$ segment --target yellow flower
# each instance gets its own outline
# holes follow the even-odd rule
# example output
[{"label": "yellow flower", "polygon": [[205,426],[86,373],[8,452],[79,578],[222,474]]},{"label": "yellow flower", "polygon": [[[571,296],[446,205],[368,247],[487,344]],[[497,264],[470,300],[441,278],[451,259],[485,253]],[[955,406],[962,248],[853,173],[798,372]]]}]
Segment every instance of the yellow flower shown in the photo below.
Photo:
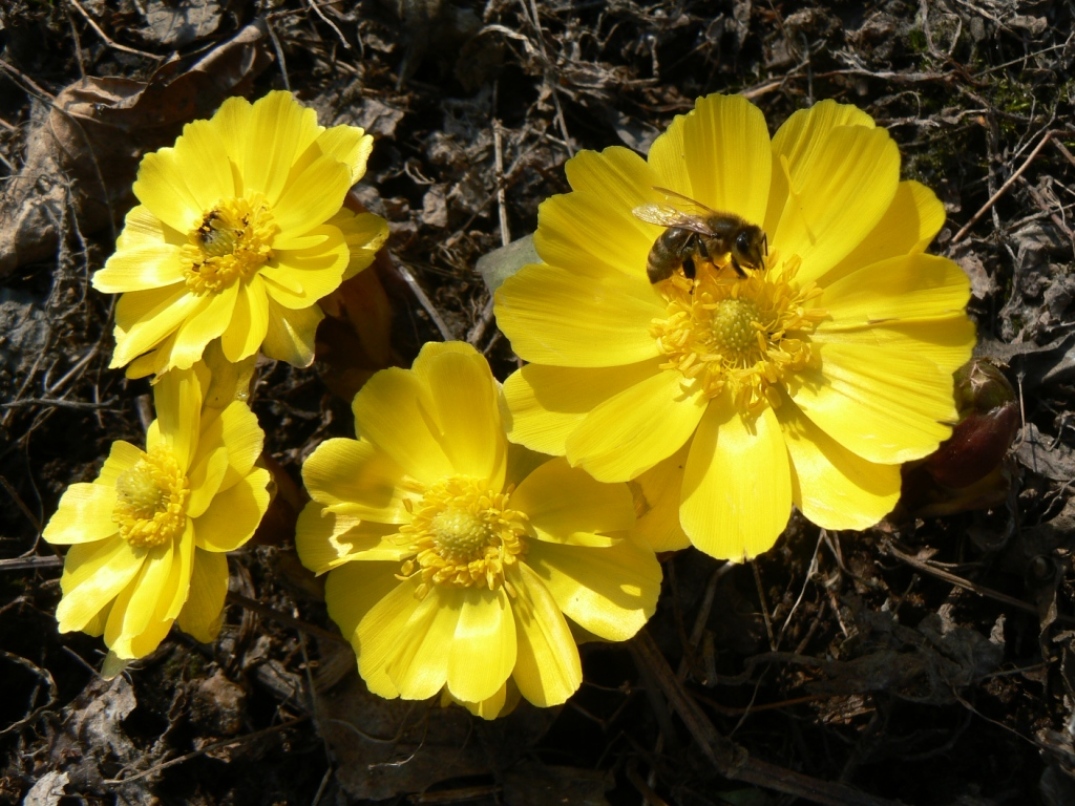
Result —
[{"label": "yellow flower", "polygon": [[323,315],[316,302],[336,288],[341,281],[369,265],[388,232],[384,220],[370,213],[357,215],[342,207],[347,190],[363,175],[373,140],[359,128],[343,125],[326,129],[317,124],[315,111],[302,107],[289,92],[277,91],[252,104],[240,98],[229,98],[211,119],[189,123],[173,147],[145,155],[133,190],[141,203],[129,212],[114,254],[93,278],[94,288],[107,293],[124,293],[117,305],[113,367],[127,366],[131,378],[194,365],[212,339],[220,338],[226,359],[235,363],[262,350],[267,356],[305,367],[313,360],[315,329]]},{"label": "yellow flower", "polygon": [[484,358],[467,344],[426,344],[412,368],[379,371],[353,399],[358,440],[335,438],[322,443],[304,464],[302,477],[313,499],[299,518],[296,543],[302,562],[317,573],[328,571],[326,597],[329,613],[355,648],[359,670],[372,692],[387,698],[426,699],[443,691],[489,719],[502,712],[511,682],[528,701],[543,706],[563,703],[581,683],[580,660],[568,619],[587,633],[611,641],[632,637],[654,610],[662,575],[654,554],[625,537],[634,522],[633,501],[627,485],[603,485],[561,460],[538,456],[507,441],[501,417],[502,394]]},{"label": "yellow flower", "polygon": [[209,383],[207,371],[199,364],[195,369],[169,371],[154,387],[157,417],[148,430],[145,451],[123,441],[115,442],[95,482],[70,485],[42,534],[51,544],[70,544],[61,581],[63,596],[57,610],[60,632],[80,631],[103,636],[113,659],[141,658],[157,648],[176,619],[183,630],[204,643],[213,640],[219,630],[228,577],[226,552],[237,548],[251,537],[269,504],[270,473],[254,465],[262,450],[263,434],[252,411],[238,400],[221,409],[202,409],[203,394]]},{"label": "yellow flower", "polygon": [[[793,503],[813,522],[832,529],[865,528],[889,513],[899,496],[901,463],[930,454],[949,434],[956,417],[952,373],[970,357],[975,335],[964,309],[969,296],[969,281],[952,261],[923,253],[945,219],[942,207],[930,190],[913,181],[899,181],[900,155],[888,133],[856,107],[824,102],[791,116],[771,141],[761,112],[742,97],[708,96],[657,139],[646,160],[623,147],[581,153],[566,165],[573,192],[544,202],[534,243],[543,263],[526,266],[498,289],[496,318],[519,356],[532,363],[510,377],[504,387],[511,413],[510,438],[533,449],[565,457],[603,481],[637,480],[644,526],[656,549],[674,548],[689,542],[715,557],[742,560],[769,549],[785,526]],[[706,230],[715,210],[742,218],[729,227],[743,242],[710,240],[705,253],[688,243],[695,281],[680,273],[651,285],[646,258],[664,228],[652,223],[655,209],[693,217],[701,207],[711,208],[702,218]],[[751,269],[751,243],[763,264]],[[753,225],[767,234],[768,257],[759,236]]]}]

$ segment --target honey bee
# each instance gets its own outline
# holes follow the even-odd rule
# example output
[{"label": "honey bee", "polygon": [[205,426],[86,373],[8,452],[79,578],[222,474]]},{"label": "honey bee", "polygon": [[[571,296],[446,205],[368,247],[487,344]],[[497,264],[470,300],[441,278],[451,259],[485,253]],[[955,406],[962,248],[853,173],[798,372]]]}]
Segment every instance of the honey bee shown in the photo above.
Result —
[{"label": "honey bee", "polygon": [[648,203],[632,209],[633,214],[641,220],[666,227],[665,231],[656,239],[648,255],[646,268],[649,281],[654,284],[668,278],[681,266],[688,279],[694,279],[697,259],[711,261],[723,255],[729,255],[732,267],[740,277],[746,277],[744,266],[751,269],[764,268],[763,260],[768,253],[766,233],[759,227],[732,213],[717,211],[683,195],[664,188],[654,188],[676,202],[676,206],[654,203]]}]

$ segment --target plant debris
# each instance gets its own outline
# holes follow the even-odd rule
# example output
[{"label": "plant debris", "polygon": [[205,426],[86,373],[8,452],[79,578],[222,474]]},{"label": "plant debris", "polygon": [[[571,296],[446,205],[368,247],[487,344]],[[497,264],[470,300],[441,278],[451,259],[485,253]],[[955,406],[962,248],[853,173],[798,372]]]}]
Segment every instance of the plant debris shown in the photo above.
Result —
[{"label": "plant debris", "polygon": [[[791,797],[827,804],[1063,804],[1075,802],[1075,414],[1075,127],[1073,11],[1069,5],[991,0],[778,3],[620,0],[616,3],[248,0],[64,0],[48,4],[16,0],[0,9],[0,373],[0,659],[8,694],[0,708],[0,803],[221,803],[787,803]],[[619,145],[641,151],[701,94],[744,93],[773,124],[825,97],[857,104],[891,132],[903,156],[903,174],[935,190],[949,217],[932,250],[954,258],[971,278],[980,357],[994,361],[1014,388],[1019,420],[1000,495],[963,512],[898,514],[865,533],[828,533],[795,516],[776,548],[749,565],[730,566],[689,551],[665,559],[665,588],[657,615],[630,646],[585,645],[583,687],[563,708],[543,711],[526,705],[491,725],[435,703],[387,702],[370,696],[356,674],[353,654],[326,615],[321,584],[295,560],[291,529],[303,502],[300,463],[325,438],[352,434],[350,396],[377,368],[409,365],[424,341],[465,337],[487,356],[501,380],[518,364],[493,319],[488,285],[534,255],[529,240],[543,199],[567,189],[563,163],[578,151]],[[333,294],[319,338],[323,360],[310,371],[262,362],[250,403],[266,430],[266,453],[286,483],[255,540],[231,558],[231,589],[220,641],[203,647],[175,630],[158,651],[106,682],[100,640],[55,631],[61,561],[38,536],[67,484],[94,478],[113,439],[142,443],[150,386],[110,370],[112,300],[89,289],[89,277],[111,254],[140,156],[173,141],[186,121],[210,115],[229,94],[257,97],[280,87],[293,90],[327,124],[361,125],[376,137],[373,155],[353,202],[388,219],[393,234],[376,265]]]}]

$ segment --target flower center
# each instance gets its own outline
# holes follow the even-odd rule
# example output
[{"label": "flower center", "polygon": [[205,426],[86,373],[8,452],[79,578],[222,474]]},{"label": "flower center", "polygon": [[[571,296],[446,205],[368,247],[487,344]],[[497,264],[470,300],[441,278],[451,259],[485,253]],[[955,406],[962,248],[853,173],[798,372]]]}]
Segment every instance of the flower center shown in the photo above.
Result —
[{"label": "flower center", "polygon": [[149,548],[163,545],[182,535],[186,524],[186,508],[190,494],[188,481],[171,452],[164,448],[156,448],[118,476],[116,483],[117,501],[111,518],[119,527],[120,535],[134,547]]},{"label": "flower center", "polygon": [[464,477],[454,477],[427,488],[420,502],[412,506],[412,523],[400,527],[400,538],[413,548],[416,555],[403,563],[400,578],[419,577],[417,596],[424,597],[433,585],[486,586],[492,591],[504,585],[511,594],[513,589],[505,574],[525,551],[525,537],[530,532],[526,514],[507,508],[510,491],[497,494],[485,488],[482,482]]},{"label": "flower center", "polygon": [[187,285],[196,296],[219,292],[239,280],[246,280],[273,258],[272,241],[278,230],[270,211],[260,196],[253,193],[250,197],[224,199],[204,215],[196,228],[188,234],[188,243],[181,248],[181,255]]},{"label": "flower center", "polygon": [[[767,406],[778,407],[780,399],[776,389],[790,373],[798,372],[816,363],[808,336],[828,313],[812,304],[823,292],[812,283],[802,289],[794,281],[800,261],[795,257],[785,262],[781,270],[754,271],[746,278],[737,277],[730,269],[713,266],[698,272],[694,281],[676,277],[666,290],[668,318],[655,320],[650,331],[668,360],[661,368],[676,369],[712,399],[728,389],[738,409],[755,415]],[[776,266],[775,255],[766,263]]]}]

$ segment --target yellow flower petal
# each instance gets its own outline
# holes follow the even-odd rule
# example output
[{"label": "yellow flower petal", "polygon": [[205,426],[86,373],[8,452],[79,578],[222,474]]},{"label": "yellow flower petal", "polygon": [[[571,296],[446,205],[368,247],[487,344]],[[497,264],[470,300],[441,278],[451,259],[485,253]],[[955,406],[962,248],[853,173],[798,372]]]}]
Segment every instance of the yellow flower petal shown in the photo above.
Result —
[{"label": "yellow flower petal", "polygon": [[657,358],[631,365],[587,369],[533,364],[523,367],[509,376],[502,389],[510,414],[508,433],[510,439],[531,449],[553,455],[565,455],[567,438],[596,406],[626,389],[661,372]]},{"label": "yellow flower petal", "polygon": [[116,502],[116,493],[114,487],[97,484],[79,483],[70,485],[61,498],[57,511],[51,517],[42,534],[45,540],[56,545],[86,543],[101,540],[117,534],[118,526],[111,518]]},{"label": "yellow flower petal", "polygon": [[398,563],[353,562],[343,565],[328,576],[325,589],[325,599],[329,615],[339,627],[344,638],[354,643],[356,652],[360,650],[356,633],[359,624],[371,608],[397,588],[404,588],[407,595],[414,600],[412,587],[397,580],[393,573],[398,567]]},{"label": "yellow flower petal", "polygon": [[[157,608],[163,592],[173,587],[170,580],[175,562],[175,546],[167,544],[148,551],[137,576],[116,598],[105,628],[105,642],[118,658],[135,658],[143,656],[156,647],[170,628],[170,622],[166,623],[157,618]],[[153,644],[145,651],[141,651],[146,643]]]},{"label": "yellow flower petal", "polygon": [[684,475],[681,511],[681,523],[692,544],[713,557],[739,562],[755,556],[771,548],[787,524],[792,504],[792,485],[789,458],[775,413],[769,407],[750,422],[745,421],[725,395],[712,401],[691,444]]},{"label": "yellow flower petal", "polygon": [[302,509],[296,526],[295,543],[301,562],[317,575],[354,561],[368,562],[389,560],[399,563],[412,554],[406,547],[401,547],[397,538],[398,528],[393,525],[364,521],[353,515],[331,511],[316,502],[310,502]]},{"label": "yellow flower petal", "polygon": [[504,685],[515,665],[517,644],[515,623],[508,594],[502,588],[496,591],[472,589],[466,591],[455,632],[450,639],[450,653],[447,674],[447,687],[453,696],[465,700],[477,702],[494,696]]},{"label": "yellow flower petal", "polygon": [[221,348],[229,361],[236,363],[255,355],[265,339],[269,328],[269,306],[264,283],[255,281],[244,285],[238,289],[235,306],[230,321],[221,335]]},{"label": "yellow flower petal", "polygon": [[316,141],[319,148],[326,154],[351,167],[349,186],[357,183],[365,173],[367,161],[372,151],[373,138],[364,132],[363,128],[347,125],[339,125],[328,128],[319,135]]},{"label": "yellow flower petal", "polygon": [[228,468],[228,452],[225,447],[220,446],[203,457],[201,461],[195,463],[188,474],[191,488],[190,498],[187,505],[187,515],[192,518],[198,518],[205,513],[220,489]]},{"label": "yellow flower petal", "polygon": [[369,266],[373,261],[377,252],[383,245],[389,234],[387,222],[379,216],[367,213],[356,214],[343,207],[328,223],[339,228],[347,243],[350,255],[350,261],[342,279],[346,280]]},{"label": "yellow flower petal", "polygon": [[862,127],[870,129],[875,128],[875,123],[869,115],[852,105],[840,104],[830,99],[826,99],[807,109],[796,111],[781,125],[773,139],[772,148],[774,159],[769,200],[764,226],[769,233],[773,233],[784,209],[789,189],[787,175],[781,166],[781,156],[790,163],[805,163],[817,158],[814,153],[824,148],[824,143],[835,128],[842,127]]},{"label": "yellow flower petal", "polygon": [[194,518],[195,542],[199,548],[216,552],[225,552],[237,549],[251,538],[270,502],[268,488],[271,477],[268,471],[262,468],[255,468],[248,476],[229,488],[217,494],[203,514]]},{"label": "yellow flower petal", "polygon": [[[807,283],[820,277],[839,263],[873,230],[892,203],[899,181],[899,155],[897,147],[884,129],[851,126],[834,128],[820,141],[788,163],[791,185],[778,222],[766,225],[770,246],[786,258],[796,254],[803,260],[797,280]],[[776,160],[788,157],[788,153],[776,150],[780,137],[773,145]],[[783,169],[778,161],[773,173]]]},{"label": "yellow flower petal", "polygon": [[190,520],[188,518],[186,532],[174,545],[173,566],[167,578],[167,584],[157,591],[157,600],[154,614],[157,619],[171,623],[178,617],[189,595],[191,575],[193,571],[196,548]]},{"label": "yellow flower petal", "polygon": [[318,503],[339,512],[384,523],[400,524],[410,520],[403,501],[408,497],[399,486],[404,476],[402,469],[367,441],[337,438],[323,441],[303,464],[302,473],[304,486]]},{"label": "yellow flower petal", "polygon": [[656,357],[659,351],[649,331],[651,320],[663,313],[663,303],[642,272],[637,278],[620,272],[605,272],[598,275],[588,274],[577,263],[568,268],[535,263],[509,278],[497,291],[495,308],[498,325],[511,341],[513,349],[525,360],[561,366],[596,367],[629,364]]},{"label": "yellow flower petal", "polygon": [[951,433],[950,425],[958,419],[953,397],[954,383],[951,374],[918,355],[883,345],[828,343],[821,350],[822,370],[802,373],[802,378],[788,389],[791,398],[805,415],[841,444],[866,459],[882,464],[898,464],[928,455]]},{"label": "yellow flower petal", "polygon": [[60,632],[80,631],[125,588],[141,569],[146,552],[132,548],[125,540],[117,538],[86,544],[73,545],[67,552],[61,584],[64,596],[55,610]]},{"label": "yellow flower petal", "polygon": [[[176,166],[186,170],[185,179],[202,212],[209,210],[222,199],[236,195],[235,178],[232,173],[227,149],[214,122],[207,120],[197,120],[185,125],[181,137],[177,139],[174,150]],[[157,187],[151,187],[148,179],[140,187],[152,196]]]},{"label": "yellow flower petal", "polygon": [[568,459],[602,481],[625,481],[638,476],[672,454],[688,440],[698,425],[707,404],[706,398],[698,392],[690,396],[683,391],[683,378],[677,372],[663,371],[623,391],[594,408],[568,438],[566,443]]},{"label": "yellow flower petal", "polygon": [[504,482],[507,446],[500,415],[500,387],[492,376],[487,360],[468,344],[460,342],[426,343],[412,366],[413,374],[425,383],[437,408],[434,420],[441,425],[438,441],[455,473],[486,481],[490,489],[500,490]]},{"label": "yellow flower petal", "polygon": [[[185,233],[197,227],[204,210],[201,195],[197,188],[198,180],[204,178],[200,170],[197,176],[192,176],[188,165],[181,161],[175,148],[164,148],[144,156],[138,170],[138,177],[133,187],[134,194],[151,213],[177,232]],[[226,164],[214,168],[228,168]]]},{"label": "yellow flower petal", "polygon": [[[176,370],[163,376],[154,388],[154,400],[157,417],[156,422],[161,441],[171,452],[183,470],[188,470],[198,448],[199,423],[203,394],[202,379],[197,370]],[[147,438],[147,446],[152,448],[154,443]]]},{"label": "yellow flower petal", "polygon": [[680,523],[680,504],[683,478],[690,442],[670,457],[631,481],[629,485],[634,493],[637,517],[636,526],[630,531],[633,537],[656,552],[674,551],[688,547],[691,543]]},{"label": "yellow flower petal", "polygon": [[945,258],[917,253],[888,259],[859,269],[826,286],[821,303],[831,317],[818,325],[818,334],[881,323],[943,317],[962,314],[970,297],[970,280],[955,262]]},{"label": "yellow flower petal", "polygon": [[109,455],[105,461],[99,474],[94,483],[109,486],[114,486],[117,479],[121,473],[131,467],[144,457],[144,451],[120,439],[112,443]]},{"label": "yellow flower petal", "polygon": [[431,484],[454,473],[454,469],[443,449],[438,436],[444,431],[442,425],[433,419],[437,410],[436,404],[429,396],[428,386],[412,373],[403,369],[389,368],[375,374],[355,397],[352,407],[355,416],[356,430],[406,473],[423,484]]},{"label": "yellow flower petal", "polygon": [[[493,696],[479,702],[469,702],[452,697],[446,689],[442,696],[442,705],[446,706],[453,702],[460,704],[468,710],[471,714],[487,720],[491,720],[511,712],[514,705],[508,706],[508,693],[511,688],[510,681],[504,684]],[[515,700],[516,704],[519,699],[516,688]]]},{"label": "yellow flower petal", "polygon": [[146,353],[175,331],[184,320],[203,307],[206,301],[188,293],[185,286],[170,286],[150,291],[131,292],[123,295],[116,306],[116,322],[115,337],[117,342],[110,367],[115,368],[123,366],[142,353]]},{"label": "yellow flower petal", "polygon": [[[145,250],[149,247],[156,247],[168,251],[185,242],[185,234],[168,226],[143,205],[137,205],[128,212],[124,221],[124,226],[116,240],[117,251],[131,249]],[[98,287],[97,281],[100,271],[94,274],[94,286]]]},{"label": "yellow flower petal", "polygon": [[355,632],[360,672],[369,685],[375,672],[386,674],[403,699],[425,699],[438,693],[446,682],[451,640],[455,633],[464,594],[458,589],[438,589],[421,599],[415,598],[413,586],[404,584],[394,589],[372,607],[358,625]]},{"label": "yellow flower petal", "polygon": [[901,181],[891,204],[881,220],[856,248],[833,269],[818,279],[822,285],[826,285],[861,267],[895,257],[924,251],[939,231],[945,220],[945,211],[943,205],[929,188],[915,181]]},{"label": "yellow flower petal", "polygon": [[216,422],[220,427],[219,441],[228,449],[229,473],[221,487],[225,489],[247,476],[262,453],[264,442],[264,433],[260,427],[256,416],[244,402],[234,400],[221,413],[219,419],[214,421],[214,436]]},{"label": "yellow flower petal", "polygon": [[580,469],[570,467],[564,458],[549,460],[525,478],[511,496],[509,507],[526,513],[538,539],[560,543],[581,543],[588,546],[594,532],[606,533],[630,529],[634,524],[634,515],[631,493],[625,484],[601,484]]},{"label": "yellow flower petal", "polygon": [[318,227],[340,209],[344,196],[352,184],[349,167],[330,156],[323,156],[289,180],[273,207],[274,220],[282,233],[306,233]]},{"label": "yellow flower petal", "polygon": [[662,579],[661,567],[652,551],[638,546],[629,540],[622,540],[609,548],[581,548],[543,543],[532,548],[526,563],[541,579],[563,613],[588,631],[607,640],[619,641],[631,638],[645,623],[655,610]]},{"label": "yellow flower petal", "polygon": [[573,190],[617,200],[615,206],[631,208],[650,200],[652,187],[658,182],[658,177],[644,159],[633,151],[622,146],[611,146],[599,152],[588,150],[580,151],[565,167],[566,176]]},{"label": "yellow flower petal", "polygon": [[184,279],[178,246],[167,244],[149,244],[142,247],[119,250],[110,257],[103,268],[94,274],[92,281],[94,288],[105,293],[114,293],[152,289],[182,283]]},{"label": "yellow flower petal", "polygon": [[523,697],[535,705],[545,707],[563,703],[578,689],[582,679],[581,664],[576,646],[570,630],[556,602],[539,577],[524,563],[519,565],[520,583],[516,585],[517,595],[512,604],[515,616],[518,639],[517,658],[513,677]]},{"label": "yellow flower petal", "polygon": [[711,95],[700,99],[693,110],[676,118],[666,131],[654,142],[649,155],[649,163],[658,177],[656,184],[682,194],[715,210],[737,214],[749,222],[761,225],[766,211],[772,163],[768,131],[764,117],[760,110],[741,96]]},{"label": "yellow flower petal", "polygon": [[301,310],[291,310],[280,305],[270,298],[268,302],[268,326],[262,350],[268,358],[284,361],[295,366],[304,367],[308,366],[314,361],[314,342],[317,325],[324,317],[322,310],[316,305]]},{"label": "yellow flower petal", "polygon": [[970,359],[975,342],[976,330],[974,323],[962,313],[945,317],[906,322],[889,322],[882,325],[834,330],[824,329],[814,334],[813,341],[822,344],[855,344],[874,345],[896,351],[906,351],[934,364],[946,374],[952,374]]},{"label": "yellow flower petal", "polygon": [[336,228],[326,225],[320,230],[326,237],[322,243],[312,249],[283,251],[277,254],[276,266],[267,266],[260,271],[259,276],[269,297],[287,309],[297,310],[309,307],[337,288],[350,260],[349,248],[340,231]]},{"label": "yellow flower petal", "polygon": [[150,375],[160,375],[168,371],[171,350],[176,338],[177,332],[172,332],[149,352],[135,359],[128,364],[125,373],[127,379],[137,379],[146,377]]},{"label": "yellow flower petal", "polygon": [[861,457],[839,444],[798,411],[795,405],[789,402],[776,410],[791,459],[796,505],[811,522],[828,529],[864,529],[876,524],[895,507],[900,495],[901,477],[899,464],[875,464]]},{"label": "yellow flower petal", "polygon": [[211,643],[216,639],[222,623],[224,606],[228,585],[228,565],[226,555],[195,549],[194,562],[188,597],[177,619],[178,627],[201,643]]},{"label": "yellow flower petal", "polygon": [[218,294],[208,297],[206,303],[190,316],[179,326],[177,336],[171,352],[171,365],[183,369],[188,368],[201,359],[204,351],[210,341],[221,336],[231,319],[240,287],[236,284],[223,290]]},{"label": "yellow flower petal", "polygon": [[657,176],[638,155],[623,147],[611,147],[600,153],[583,151],[572,162],[567,176],[576,192],[550,198],[541,204],[542,229],[535,236],[534,246],[544,262],[561,267],[580,267],[588,277],[610,272],[621,272],[645,283],[646,259],[655,237],[651,227],[632,213],[635,207],[654,200],[653,187],[659,183]]},{"label": "yellow flower petal", "polygon": [[243,189],[263,193],[270,206],[275,204],[288,183],[292,166],[321,133],[315,111],[299,104],[290,92],[276,91],[269,93],[252,105],[240,99],[228,99],[212,120],[220,129],[230,156],[236,164],[243,183]]}]

